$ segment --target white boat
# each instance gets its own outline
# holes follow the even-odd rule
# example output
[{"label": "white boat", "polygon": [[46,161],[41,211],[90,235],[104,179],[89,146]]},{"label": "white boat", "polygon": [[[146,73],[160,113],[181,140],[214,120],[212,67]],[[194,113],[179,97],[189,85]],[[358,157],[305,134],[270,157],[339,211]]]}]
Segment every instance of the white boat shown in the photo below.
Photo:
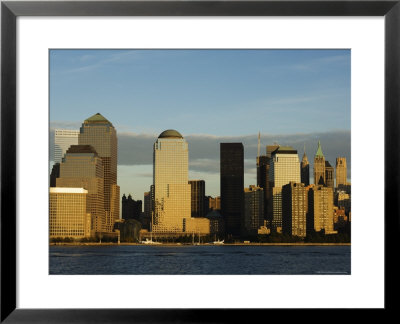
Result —
[{"label": "white boat", "polygon": [[154,241],[151,239],[146,238],[146,239],[145,241],[141,241],[142,244],[160,244],[162,243]]},{"label": "white boat", "polygon": [[217,245],[221,245],[224,244],[224,240],[220,241],[218,238],[218,240],[213,242],[213,244]]}]

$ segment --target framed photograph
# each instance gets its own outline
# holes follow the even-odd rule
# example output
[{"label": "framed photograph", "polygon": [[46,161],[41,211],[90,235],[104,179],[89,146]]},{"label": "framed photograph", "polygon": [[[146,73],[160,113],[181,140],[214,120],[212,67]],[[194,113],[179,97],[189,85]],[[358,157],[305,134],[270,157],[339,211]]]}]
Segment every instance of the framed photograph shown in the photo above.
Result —
[{"label": "framed photograph", "polygon": [[[398,141],[400,5],[397,1],[123,1],[45,1],[3,1],[1,5],[1,103],[1,159],[2,163],[1,234],[1,322],[23,322],[187,322],[235,320],[238,311],[250,316],[264,316],[267,309],[358,308],[393,309],[394,301],[389,297],[398,283],[389,253],[398,234]],[[334,199],[334,216],[316,216],[326,194]],[[268,180],[263,184],[262,171],[268,166]],[[326,287],[322,298],[313,291]],[[299,299],[289,291],[301,291],[303,298]]]}]

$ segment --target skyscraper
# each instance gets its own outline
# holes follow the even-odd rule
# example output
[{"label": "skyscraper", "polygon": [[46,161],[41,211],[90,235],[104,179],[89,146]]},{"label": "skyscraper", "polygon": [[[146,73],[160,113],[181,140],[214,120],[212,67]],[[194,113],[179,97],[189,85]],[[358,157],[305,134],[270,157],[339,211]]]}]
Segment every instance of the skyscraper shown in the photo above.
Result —
[{"label": "skyscraper", "polygon": [[91,224],[90,213],[87,212],[87,197],[88,191],[82,188],[73,188],[56,187],[50,188],[49,205],[49,232],[50,238],[54,237],[61,238],[69,237],[70,238],[77,238],[90,237],[91,233]]},{"label": "skyscraper", "polygon": [[153,227],[152,225],[153,232],[166,233],[183,233],[183,219],[191,217],[191,187],[188,181],[188,144],[181,134],[175,130],[166,130],[160,134],[157,140],[154,144],[153,159],[154,208]]},{"label": "skyscraper", "polygon": [[68,148],[72,145],[76,145],[78,144],[78,140],[79,130],[78,130],[55,129],[54,148],[54,163],[60,163],[62,159]]},{"label": "skyscraper", "polygon": [[91,226],[92,234],[110,231],[106,226],[105,212],[104,207],[104,181],[103,177],[104,173],[103,169],[102,160],[91,145],[72,145],[67,151],[60,166],[60,176],[56,180],[56,187],[84,188],[87,192],[87,212],[91,214]]},{"label": "skyscraper", "polygon": [[309,163],[305,150],[305,145],[304,148],[304,152],[303,157],[301,163],[301,183],[304,183],[305,186],[308,186],[310,177],[309,174]]},{"label": "skyscraper", "polygon": [[333,217],[334,213],[333,204],[333,189],[329,187],[325,187],[320,185],[313,185],[309,188],[308,197],[308,201],[307,232],[315,231],[318,232],[324,230],[327,235],[333,233]]},{"label": "skyscraper", "polygon": [[336,187],[339,187],[339,185],[346,185],[347,183],[347,165],[346,158],[344,157],[340,157],[336,158]]},{"label": "skyscraper", "polygon": [[220,143],[220,180],[221,202],[221,213],[224,218],[226,234],[236,236],[240,235],[243,228],[244,222],[243,216],[244,210],[244,151],[242,143]]},{"label": "skyscraper", "polygon": [[205,209],[206,205],[205,202],[205,181],[203,180],[190,180],[189,183],[191,186],[191,217],[205,217]]},{"label": "skyscraper", "polygon": [[269,179],[268,177],[269,173],[270,161],[270,157],[265,156],[267,155],[261,155],[263,156],[258,156],[257,161],[257,186],[263,189],[264,210],[263,215],[263,219],[267,220],[267,216],[269,197]]},{"label": "skyscraper", "polygon": [[282,187],[290,182],[300,183],[301,179],[300,174],[300,161],[296,150],[289,146],[281,146],[271,153],[271,163],[269,171],[270,186],[272,189],[272,214],[271,227],[278,232],[282,230]]},{"label": "skyscraper", "polygon": [[319,185],[326,185],[326,181],[325,178],[326,177],[325,170],[325,158],[322,152],[320,141],[318,141],[318,146],[317,151],[314,158],[314,184]]},{"label": "skyscraper", "polygon": [[264,196],[262,188],[252,185],[248,188],[244,188],[244,222],[245,232],[248,234],[257,234],[257,230],[263,225],[264,215]]},{"label": "skyscraper", "polygon": [[115,220],[119,218],[120,195],[119,188],[117,184],[117,144],[117,136],[116,131],[111,122],[110,122],[99,113],[97,113],[84,121],[80,129],[80,133],[78,139],[79,145],[91,145],[96,151],[98,155],[102,160],[104,171],[104,208],[106,212],[106,223],[107,231],[112,231]]},{"label": "skyscraper", "polygon": [[282,232],[289,235],[293,236],[304,237],[306,236],[306,223],[307,205],[307,201],[306,190],[303,183],[297,183],[291,182],[282,187]]},{"label": "skyscraper", "polygon": [[330,165],[329,161],[325,161],[325,182],[326,186],[331,188],[334,189],[334,168]]}]

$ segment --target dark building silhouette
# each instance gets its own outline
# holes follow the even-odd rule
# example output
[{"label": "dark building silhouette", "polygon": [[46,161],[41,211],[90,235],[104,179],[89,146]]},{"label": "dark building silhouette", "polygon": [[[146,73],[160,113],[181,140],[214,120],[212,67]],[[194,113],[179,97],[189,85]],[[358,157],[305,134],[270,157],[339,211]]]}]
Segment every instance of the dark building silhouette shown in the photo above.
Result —
[{"label": "dark building silhouette", "polygon": [[126,197],[124,193],[122,199],[122,218],[125,220],[135,219],[135,220],[139,221],[141,217],[142,209],[142,201],[140,200],[134,201],[129,193],[128,197]]},{"label": "dark building silhouette", "polygon": [[326,186],[331,188],[334,189],[334,169],[327,160],[326,162],[325,160],[325,182]]},{"label": "dark building silhouette", "polygon": [[263,198],[264,204],[263,202],[264,207],[263,218],[264,220],[268,220],[267,219],[268,204],[270,196],[269,179],[269,175],[270,157],[269,157],[265,155],[263,156],[259,156],[257,159],[257,186],[263,189]]},{"label": "dark building silhouette", "polygon": [[304,183],[305,186],[308,186],[310,183],[309,178],[310,180],[309,169],[309,163],[304,147],[304,152],[303,157],[301,163],[301,183]]},{"label": "dark building silhouette", "polygon": [[52,170],[50,176],[50,187],[56,187],[56,179],[59,178],[60,174],[60,163],[55,163],[52,168]]},{"label": "dark building silhouette", "polygon": [[191,217],[205,217],[206,214],[205,209],[206,206],[205,201],[205,181],[203,180],[189,180],[189,184],[191,185]]},{"label": "dark building silhouette", "polygon": [[244,222],[243,216],[244,210],[244,151],[242,143],[220,143],[220,179],[221,201],[221,213],[224,218],[226,234],[236,236],[240,235],[243,228]]}]

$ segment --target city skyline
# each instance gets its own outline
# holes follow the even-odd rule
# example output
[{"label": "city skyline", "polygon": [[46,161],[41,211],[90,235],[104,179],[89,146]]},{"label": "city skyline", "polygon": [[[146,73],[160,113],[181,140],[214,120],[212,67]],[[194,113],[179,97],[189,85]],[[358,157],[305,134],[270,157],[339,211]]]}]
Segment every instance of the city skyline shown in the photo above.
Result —
[{"label": "city skyline", "polygon": [[[334,166],[337,156],[347,156],[348,179],[351,179],[350,130],[350,50],[130,50],[51,50],[50,55],[50,140],[52,142],[54,129],[79,129],[81,120],[98,112],[113,122],[118,134],[119,155],[118,160],[118,183],[121,187],[121,193],[132,194],[135,199],[143,200],[143,193],[148,191],[152,180],[152,145],[160,133],[167,129],[175,129],[183,134],[189,145],[189,179],[201,179],[206,181],[206,195],[216,196],[220,194],[219,181],[219,142],[242,142],[244,146],[245,187],[256,183],[257,132],[261,132],[261,154],[265,154],[265,146],[275,143],[293,146],[302,156],[304,144],[312,169],[317,140],[320,140],[327,160]],[[54,148],[50,142],[50,152]]]}]

